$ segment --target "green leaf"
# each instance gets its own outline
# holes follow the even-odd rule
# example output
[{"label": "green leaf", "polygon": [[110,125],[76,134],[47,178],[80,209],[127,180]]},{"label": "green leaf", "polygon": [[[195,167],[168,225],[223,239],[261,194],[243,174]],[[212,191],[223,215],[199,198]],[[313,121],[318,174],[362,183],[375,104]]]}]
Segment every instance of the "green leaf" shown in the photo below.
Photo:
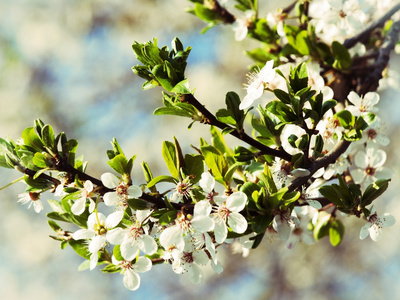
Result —
[{"label": "green leaf", "polygon": [[340,123],[340,125],[346,129],[349,129],[354,126],[355,122],[355,117],[347,110],[342,110],[335,114],[335,115],[338,119]]},{"label": "green leaf", "polygon": [[200,149],[207,165],[212,171],[212,173],[216,181],[220,182],[220,183],[225,185],[224,178],[225,174],[228,170],[228,166],[226,161],[223,155],[214,147],[210,145],[204,145],[200,147]]},{"label": "green leaf", "polygon": [[50,125],[46,124],[42,129],[41,134],[43,143],[48,147],[50,148],[54,148],[55,144],[55,138],[53,129]]},{"label": "green leaf", "polygon": [[177,215],[177,211],[176,210],[172,210],[165,213],[160,217],[159,221],[160,225],[167,225],[171,223],[176,219]]},{"label": "green leaf", "polygon": [[58,233],[59,230],[61,230],[61,228],[56,222],[52,220],[48,220],[48,222],[49,226],[53,229],[52,230]]},{"label": "green leaf", "polygon": [[333,64],[333,67],[337,69],[343,70],[347,70],[351,67],[352,63],[351,57],[349,52],[347,48],[343,45],[340,43],[336,41],[335,40],[332,44],[332,50],[334,57],[335,60]]},{"label": "green leaf", "polygon": [[133,161],[135,157],[135,156],[130,160],[128,161],[124,154],[119,154],[107,162],[109,166],[115,170],[118,174],[125,175],[130,175],[132,168]]},{"label": "green leaf", "polygon": [[171,91],[172,93],[181,94],[191,94],[191,90],[190,88],[188,79],[185,79],[177,83]]},{"label": "green leaf", "polygon": [[44,150],[44,146],[41,140],[37,134],[36,133],[34,127],[29,127],[24,130],[22,134],[22,138],[24,142],[25,145],[32,147],[35,151],[40,152]]},{"label": "green leaf", "polygon": [[120,249],[120,245],[115,245],[113,249],[113,254],[115,258],[119,261],[123,261],[125,260],[122,255]]},{"label": "green leaf", "polygon": [[171,142],[167,141],[164,141],[162,145],[162,155],[169,171],[173,177],[177,179],[179,178],[178,159],[176,155],[175,149],[175,145]]},{"label": "green leaf", "polygon": [[122,270],[121,266],[110,264],[108,265],[101,270],[104,273],[116,273],[121,271]]},{"label": "green leaf", "polygon": [[290,104],[291,103],[291,99],[288,93],[280,89],[274,89],[274,91],[273,91],[276,97],[284,103],[286,104]]},{"label": "green leaf", "polygon": [[131,198],[133,199],[128,199],[127,202],[129,206],[130,207],[135,210],[145,210],[151,208],[152,204],[144,200],[136,198]]},{"label": "green leaf", "polygon": [[271,224],[273,219],[271,215],[257,215],[253,220],[251,224],[251,227],[253,231],[259,234],[264,233]]},{"label": "green leaf", "polygon": [[361,198],[361,202],[360,204],[362,208],[363,208],[369,205],[376,199],[385,192],[388,187],[389,181],[392,179],[378,179],[378,180],[370,184],[366,189]]},{"label": "green leaf", "polygon": [[196,183],[201,179],[201,175],[204,171],[204,163],[203,161],[204,159],[202,155],[189,154],[185,154],[185,165],[184,172],[186,176],[192,175],[192,179],[191,181],[192,183]]},{"label": "green leaf", "polygon": [[149,182],[148,182],[147,186],[150,190],[153,187],[157,184],[161,182],[165,182],[176,183],[176,178],[175,178],[171,176],[165,175],[161,175],[154,178]]},{"label": "green leaf", "polygon": [[216,112],[216,118],[221,122],[226,123],[224,124],[235,125],[233,126],[237,125],[237,123],[234,117],[233,112],[226,109],[221,109]]},{"label": "green leaf", "polygon": [[90,259],[90,255],[91,255],[88,249],[87,242],[84,240],[74,240],[72,239],[68,241],[69,244],[74,250],[77,254],[88,260]]},{"label": "green leaf", "polygon": [[315,240],[317,241],[326,236],[329,234],[329,229],[331,224],[330,222],[332,215],[325,212],[320,212],[318,218],[318,219],[313,232]]},{"label": "green leaf", "polygon": [[341,242],[344,234],[345,228],[343,224],[340,220],[335,219],[330,223],[329,232],[330,242],[332,246],[338,246]]},{"label": "green leaf", "polygon": [[266,110],[270,112],[276,116],[280,120],[283,122],[287,123],[291,123],[298,120],[297,116],[295,114],[291,108],[287,105],[281,102],[282,101],[276,101],[276,100],[268,103],[266,107]]}]

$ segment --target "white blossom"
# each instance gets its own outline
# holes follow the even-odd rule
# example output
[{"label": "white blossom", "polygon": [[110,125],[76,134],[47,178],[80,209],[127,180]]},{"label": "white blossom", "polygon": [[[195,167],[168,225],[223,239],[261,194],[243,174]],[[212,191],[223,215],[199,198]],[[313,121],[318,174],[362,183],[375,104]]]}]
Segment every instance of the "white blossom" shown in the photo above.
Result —
[{"label": "white blossom", "polygon": [[239,191],[234,193],[227,197],[225,201],[216,201],[216,205],[212,214],[215,222],[215,227],[214,231],[215,235],[215,239],[217,243],[223,243],[227,237],[228,231],[228,225],[234,232],[239,233],[244,233],[247,228],[247,220],[240,213],[244,208],[247,201],[247,197],[245,193]]},{"label": "white blossom", "polygon": [[23,205],[28,204],[29,202],[28,209],[33,205],[33,207],[36,213],[40,213],[43,209],[43,205],[40,199],[40,195],[39,193],[31,192],[27,192],[18,195],[19,200],[17,202],[22,204]]},{"label": "white blossom", "polygon": [[152,261],[148,258],[143,256],[139,257],[133,264],[131,261],[119,261],[112,255],[112,263],[115,265],[120,265],[122,269],[121,273],[123,274],[123,283],[126,288],[133,291],[137,290],[140,286],[140,277],[138,273],[142,273],[151,270],[152,266]]},{"label": "white blossom", "polygon": [[104,202],[107,206],[117,206],[123,209],[127,207],[127,200],[131,198],[136,198],[142,196],[142,191],[139,186],[133,185],[128,185],[113,174],[108,172],[101,175],[101,179],[102,183],[108,188],[116,191],[108,192],[103,196]]},{"label": "white blossom", "polygon": [[366,238],[369,234],[373,241],[379,241],[382,237],[382,228],[391,226],[395,224],[395,218],[390,214],[386,213],[381,216],[378,216],[374,207],[373,205],[371,208],[371,212],[368,218],[367,217],[368,221],[361,229],[360,234],[360,239],[362,240]]},{"label": "white blossom", "polygon": [[101,213],[95,212],[90,215],[87,222],[87,229],[81,229],[75,232],[72,237],[76,240],[85,239],[90,239],[89,245],[88,249],[91,254],[90,261],[90,268],[91,270],[95,268],[97,264],[98,260],[98,251],[105,246],[107,242],[111,242],[113,239],[113,234],[117,234],[117,229],[112,229],[119,224],[123,217],[123,211],[117,211],[110,214],[107,218]]},{"label": "white blossom", "polygon": [[239,109],[245,109],[251,106],[253,102],[262,96],[266,87],[267,87],[269,82],[275,77],[275,70],[273,67],[274,60],[269,60],[266,64],[259,72],[256,72],[249,75],[249,82],[246,88],[247,94],[239,105]]}]

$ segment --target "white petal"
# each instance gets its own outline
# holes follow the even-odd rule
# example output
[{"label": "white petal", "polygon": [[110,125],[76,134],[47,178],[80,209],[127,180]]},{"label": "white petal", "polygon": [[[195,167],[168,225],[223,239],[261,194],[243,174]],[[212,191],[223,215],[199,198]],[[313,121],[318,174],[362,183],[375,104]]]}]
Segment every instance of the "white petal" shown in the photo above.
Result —
[{"label": "white petal", "polygon": [[382,227],[379,226],[373,223],[369,230],[370,236],[373,241],[379,241],[382,237]]},{"label": "white petal", "polygon": [[244,193],[240,191],[232,194],[226,199],[226,207],[231,211],[235,212],[239,212],[243,210],[247,201],[247,195]]},{"label": "white petal", "polygon": [[394,217],[390,214],[386,213],[379,217],[379,221],[380,221],[383,227],[388,227],[394,225],[396,221]]},{"label": "white petal", "polygon": [[154,238],[148,235],[143,235],[138,239],[138,243],[140,250],[142,250],[145,254],[150,255],[154,254],[158,249],[157,243],[155,242]]},{"label": "white petal", "polygon": [[202,188],[205,193],[211,193],[215,186],[215,180],[212,175],[208,172],[204,172],[203,174],[202,172],[201,178],[199,182],[200,187]]},{"label": "white petal", "polygon": [[204,277],[203,271],[201,269],[197,264],[191,264],[191,269],[190,267],[188,271],[189,279],[190,279],[192,283],[197,284],[201,283]]},{"label": "white petal", "polygon": [[[370,165],[375,168],[381,167],[385,162],[387,157],[386,152],[385,152],[381,149],[377,149],[373,147],[366,150],[369,152],[367,152],[370,157]],[[372,149],[371,150],[371,151],[368,150]]]},{"label": "white petal", "polygon": [[351,91],[348,96],[349,97],[347,97],[350,102],[354,105],[360,107],[362,103],[361,104],[361,99],[359,95],[353,91]]},{"label": "white petal", "polygon": [[184,246],[184,242],[182,234],[183,234],[182,230],[176,226],[172,226],[168,228],[167,228],[160,234],[160,238],[159,239],[160,243],[166,250],[171,246],[175,245],[179,250],[183,250]]},{"label": "white petal", "polygon": [[123,242],[124,238],[126,235],[126,230],[123,229],[119,227],[111,230],[108,230],[106,235],[107,241],[114,245],[119,245]]},{"label": "white petal", "polygon": [[77,231],[73,234],[73,239],[76,240],[85,239],[89,239],[95,236],[95,232],[91,230],[85,229],[81,229]]},{"label": "white petal", "polygon": [[358,151],[354,157],[354,161],[356,166],[363,169],[367,168],[369,163],[369,158],[365,152],[361,151]]},{"label": "white petal", "polygon": [[249,108],[257,98],[253,95],[251,94],[247,94],[243,99],[239,106],[239,109],[243,110]]},{"label": "white petal", "polygon": [[135,240],[131,239],[125,239],[120,246],[121,255],[123,256],[125,260],[130,261],[131,261],[137,256],[139,252],[139,248]]},{"label": "white petal", "polygon": [[215,221],[215,226],[214,230],[215,238],[216,242],[220,244],[224,242],[226,240],[227,234],[227,227],[225,223],[226,222],[220,221],[216,222]]},{"label": "white petal", "polygon": [[375,92],[368,92],[363,98],[366,105],[366,106],[371,107],[375,105],[379,102],[380,98],[379,94]]},{"label": "white petal", "polygon": [[207,200],[204,200],[197,202],[194,207],[194,217],[201,215],[207,216],[211,213],[212,207],[209,201]]},{"label": "white petal", "polygon": [[117,192],[107,192],[103,197],[105,205],[109,206],[113,206],[118,204],[119,202],[119,200]]},{"label": "white petal", "polygon": [[204,250],[200,251],[198,251],[193,253],[193,258],[196,263],[202,265],[206,265],[209,261],[210,260],[208,256]]},{"label": "white petal", "polygon": [[351,170],[350,173],[353,179],[356,184],[360,184],[364,181],[366,176],[366,172],[364,170],[360,169],[354,169],[356,170]]},{"label": "white petal", "polygon": [[392,169],[387,168],[385,167],[381,167],[376,170],[374,176],[379,179],[388,179],[392,178],[394,174]]},{"label": "white petal", "polygon": [[82,214],[84,211],[85,210],[86,198],[81,198],[77,200],[76,200],[74,204],[72,205],[71,210],[73,214],[78,215]]},{"label": "white petal", "polygon": [[290,234],[290,235],[287,241],[286,242],[286,247],[289,249],[293,249],[295,245],[296,245],[299,240],[299,236],[294,234]]},{"label": "white petal", "polygon": [[128,270],[124,272],[123,283],[126,288],[133,291],[137,290],[140,286],[140,276],[135,272],[131,270]]},{"label": "white petal", "polygon": [[98,260],[98,253],[96,252],[94,253],[92,253],[90,257],[90,270],[92,270],[97,266]]},{"label": "white petal", "polygon": [[129,186],[127,190],[129,197],[130,198],[136,198],[140,197],[143,193],[140,187],[135,185],[131,185],[133,186]]},{"label": "white petal", "polygon": [[368,223],[364,225],[361,229],[360,234],[360,239],[362,240],[366,238],[369,234],[369,230],[372,224],[369,221]]},{"label": "white petal", "polygon": [[136,262],[133,267],[134,267],[134,270],[141,273],[145,272],[150,271],[152,267],[152,263],[150,259],[146,257],[142,256],[136,261]]},{"label": "white petal", "polygon": [[105,225],[107,229],[110,229],[115,227],[119,224],[123,217],[124,213],[124,211],[117,211],[112,213],[106,218],[106,220]]},{"label": "white petal", "polygon": [[40,213],[43,209],[43,205],[41,201],[39,200],[37,200],[33,202],[33,206],[36,213]]},{"label": "white petal", "polygon": [[102,235],[100,235],[92,238],[92,240],[89,244],[89,251],[90,253],[94,253],[100,250],[106,243],[106,237]]},{"label": "white petal", "polygon": [[91,193],[89,192],[93,191],[93,184],[90,180],[86,180],[84,184],[84,189],[88,192],[86,193]]},{"label": "white petal", "polygon": [[104,185],[108,188],[113,189],[117,187],[119,185],[120,181],[114,174],[108,172],[101,175],[101,180]]},{"label": "white petal", "polygon": [[198,215],[192,219],[191,223],[194,229],[199,232],[206,232],[210,231],[214,229],[214,221],[211,217],[204,215]]},{"label": "white petal", "polygon": [[229,214],[228,220],[228,224],[232,230],[233,231],[237,233],[242,233],[246,231],[247,227],[247,221],[241,214],[234,212],[233,212]]},{"label": "white petal", "polygon": [[312,207],[317,209],[321,209],[322,207],[321,203],[319,201],[313,200],[306,200],[307,203]]}]

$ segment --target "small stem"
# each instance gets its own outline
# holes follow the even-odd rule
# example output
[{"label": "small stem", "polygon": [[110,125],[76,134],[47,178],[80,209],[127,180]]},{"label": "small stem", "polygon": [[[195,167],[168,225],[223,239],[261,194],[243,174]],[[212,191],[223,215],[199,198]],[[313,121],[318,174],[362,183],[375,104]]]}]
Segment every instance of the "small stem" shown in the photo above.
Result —
[{"label": "small stem", "polygon": [[24,176],[23,176],[19,178],[4,186],[0,188],[0,190],[2,190],[16,183],[17,182],[21,181],[22,179],[23,181]]}]

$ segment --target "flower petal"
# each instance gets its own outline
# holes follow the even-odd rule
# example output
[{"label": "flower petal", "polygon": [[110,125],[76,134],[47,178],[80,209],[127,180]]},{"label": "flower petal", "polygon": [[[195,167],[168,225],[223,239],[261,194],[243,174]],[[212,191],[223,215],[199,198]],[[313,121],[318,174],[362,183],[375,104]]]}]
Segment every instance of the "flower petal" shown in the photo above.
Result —
[{"label": "flower petal", "polygon": [[142,256],[141,257],[140,256],[136,262],[133,267],[135,271],[142,273],[145,272],[150,271],[152,267],[152,263],[150,259],[146,257]]},{"label": "flower petal", "polygon": [[108,188],[112,189],[116,188],[119,184],[120,180],[113,174],[108,172],[101,175],[101,180],[104,185]]},{"label": "flower petal", "polygon": [[126,288],[133,291],[137,290],[140,286],[140,276],[135,272],[131,270],[128,270],[124,272],[123,283]]},{"label": "flower petal", "polygon": [[247,195],[244,193],[240,191],[239,191],[230,195],[226,200],[226,207],[231,211],[235,212],[239,212],[243,210],[245,206],[247,199]]},{"label": "flower petal", "polygon": [[214,221],[211,217],[204,215],[198,215],[192,219],[191,223],[194,229],[199,232],[206,232],[210,231],[214,229]]},{"label": "flower petal", "polygon": [[215,222],[215,226],[214,230],[215,238],[216,242],[220,244],[224,242],[226,240],[227,234],[227,227],[224,221],[220,220]]},{"label": "flower petal", "polygon": [[81,215],[84,211],[85,210],[86,198],[81,198],[77,200],[76,200],[74,204],[72,205],[71,210],[73,214],[77,215]]},{"label": "flower petal", "polygon": [[120,248],[121,254],[125,260],[130,261],[134,259],[138,254],[139,252],[139,248],[137,243],[136,240],[128,239],[126,239],[121,243]]},{"label": "flower petal", "polygon": [[117,211],[112,213],[106,218],[106,220],[105,225],[107,229],[110,229],[115,227],[119,224],[123,217],[124,213],[124,211]]},{"label": "flower petal", "polygon": [[246,231],[247,227],[247,220],[241,214],[234,212],[233,212],[229,214],[228,220],[228,224],[229,226],[232,230],[233,231],[237,233],[242,233]]},{"label": "flower petal", "polygon": [[154,238],[148,235],[141,235],[139,239],[138,238],[138,243],[140,250],[142,250],[145,254],[150,255],[154,254],[158,249],[157,243],[155,242]]}]

